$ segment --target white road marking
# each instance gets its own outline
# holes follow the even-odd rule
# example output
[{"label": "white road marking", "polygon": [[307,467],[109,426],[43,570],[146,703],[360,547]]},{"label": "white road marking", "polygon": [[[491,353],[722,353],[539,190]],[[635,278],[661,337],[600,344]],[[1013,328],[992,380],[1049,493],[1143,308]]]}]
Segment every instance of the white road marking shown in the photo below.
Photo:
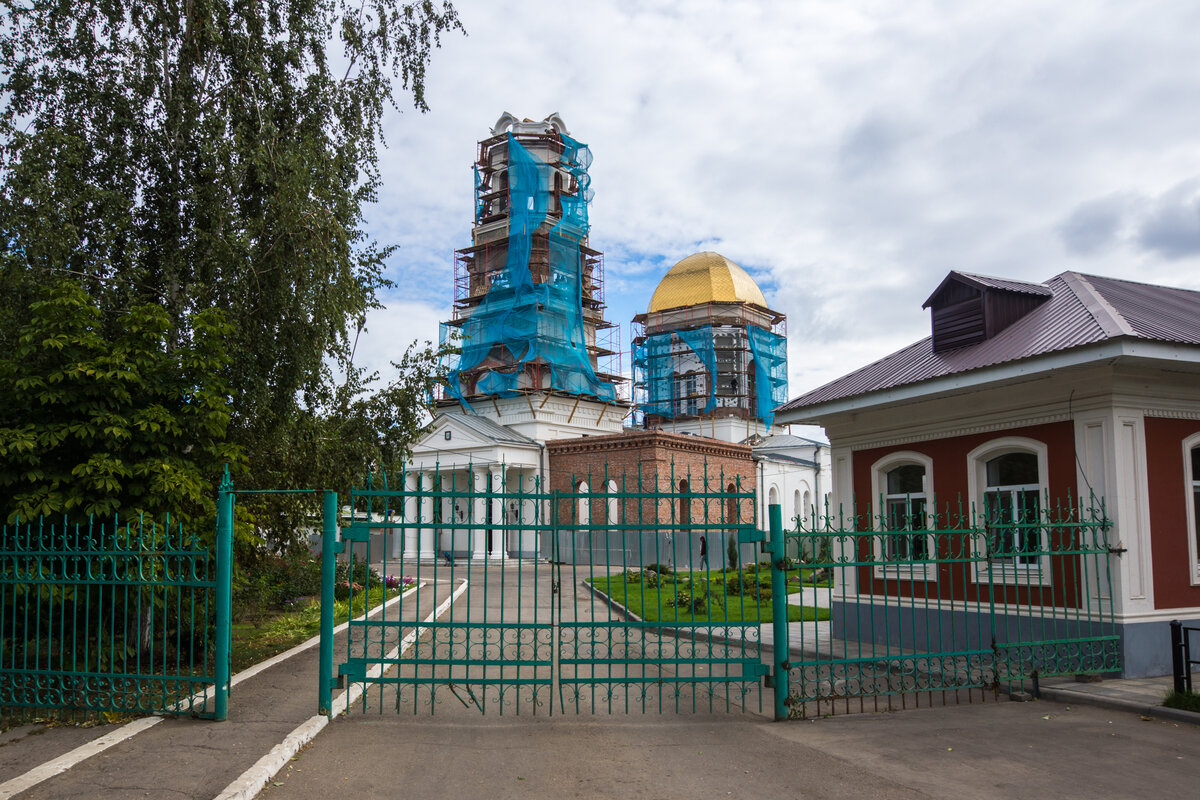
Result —
[{"label": "white road marking", "polygon": [[[214,800],[252,800],[297,752],[314,738],[328,723],[330,718],[323,715],[315,715],[296,728],[269,752],[228,786]],[[358,700],[370,681],[380,676],[385,668],[382,662],[371,667],[367,672],[365,681],[353,683],[332,701],[331,716],[346,712],[351,705]],[[429,623],[441,616],[467,588],[469,582],[465,578],[459,587],[422,622]],[[423,630],[418,623],[383,660],[394,660],[413,643]]]},{"label": "white road marking", "polygon": [[164,717],[145,717],[126,724],[116,730],[90,741],[19,776],[0,784],[0,800],[5,800],[38,784],[68,770],[76,764],[113,746],[160,722]]},{"label": "white road marking", "polygon": [[[106,750],[153,726],[166,717],[160,716],[150,716],[135,720],[36,767],[21,775],[0,784],[0,800],[7,800],[15,795],[68,770],[81,762]],[[230,685],[234,686],[316,645],[320,640],[320,634],[286,651],[246,669],[231,678]],[[374,609],[369,614],[373,616],[397,603],[408,594],[424,586],[428,583],[422,582]],[[202,704],[208,696],[208,689],[175,704],[177,710],[186,703]],[[334,628],[335,635],[350,626],[348,621]]]}]

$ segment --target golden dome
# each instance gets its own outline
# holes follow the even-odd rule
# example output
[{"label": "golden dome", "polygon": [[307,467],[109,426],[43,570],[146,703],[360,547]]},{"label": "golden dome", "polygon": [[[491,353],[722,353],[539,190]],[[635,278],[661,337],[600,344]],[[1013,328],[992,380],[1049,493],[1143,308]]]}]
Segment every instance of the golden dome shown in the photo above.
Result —
[{"label": "golden dome", "polygon": [[753,278],[738,264],[715,252],[701,252],[689,256],[676,263],[661,280],[652,297],[648,311],[656,312],[674,308],[711,303],[750,303],[766,308],[766,300]]}]

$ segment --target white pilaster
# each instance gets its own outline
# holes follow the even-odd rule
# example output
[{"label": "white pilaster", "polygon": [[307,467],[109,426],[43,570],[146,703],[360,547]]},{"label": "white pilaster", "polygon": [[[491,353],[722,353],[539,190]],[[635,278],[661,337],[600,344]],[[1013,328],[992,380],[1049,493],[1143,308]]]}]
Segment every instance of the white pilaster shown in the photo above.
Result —
[{"label": "white pilaster", "polygon": [[[419,498],[419,520],[423,526],[419,529],[419,560],[432,560],[436,557],[435,548],[435,541],[436,533],[433,525],[434,515],[434,498],[426,495]],[[419,486],[426,492],[432,491],[434,474],[427,472],[421,472],[418,477]]]},{"label": "white pilaster", "polygon": [[471,473],[475,495],[472,500],[471,522],[473,527],[471,532],[472,548],[472,560],[482,560],[487,558],[486,539],[487,534],[486,525],[488,478],[488,471],[486,466],[476,466],[471,468]]},{"label": "white pilaster", "polygon": [[507,551],[505,539],[505,531],[501,528],[504,524],[504,500],[499,496],[504,490],[503,478],[504,474],[504,467],[498,463],[490,466],[491,488],[490,493],[492,536],[492,548],[488,556],[494,560],[507,559]]},{"label": "white pilaster", "polygon": [[[404,483],[404,489],[407,494],[404,498],[402,510],[402,519],[407,525],[417,521],[419,511],[418,502],[415,494],[419,489],[420,472],[411,471],[405,474]],[[396,556],[414,559],[418,557],[418,547],[419,533],[417,528],[410,528],[406,527],[403,531],[403,551]],[[396,537],[398,542],[400,537]]]}]

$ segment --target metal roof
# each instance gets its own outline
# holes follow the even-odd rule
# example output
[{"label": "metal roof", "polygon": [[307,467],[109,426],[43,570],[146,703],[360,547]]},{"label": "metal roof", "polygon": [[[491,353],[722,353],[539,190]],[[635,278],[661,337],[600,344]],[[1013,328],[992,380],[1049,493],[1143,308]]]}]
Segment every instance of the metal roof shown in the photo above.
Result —
[{"label": "metal roof", "polygon": [[707,251],[688,256],[674,265],[661,280],[651,299],[648,311],[653,312],[708,303],[733,303],[744,302],[767,307],[764,295],[752,277],[738,264],[718,253]]},{"label": "metal roof", "polygon": [[1006,291],[1039,296],[1049,296],[1052,292],[1046,285],[958,271],[954,270],[950,272],[932,293],[921,308],[929,307],[934,299],[950,281],[965,283],[980,289],[996,289]]},{"label": "metal roof", "polygon": [[933,353],[931,336],[914,343],[901,350],[794,399],[777,409],[777,413],[797,410],[816,405],[1093,344],[1124,336],[1152,341],[1200,345],[1200,292],[1065,271],[1043,284],[1051,298],[988,340],[941,353]]},{"label": "metal roof", "polygon": [[521,434],[488,418],[472,414],[456,414],[442,413],[439,418],[451,419],[483,437],[496,442],[503,442],[521,444],[538,444],[535,440]]}]

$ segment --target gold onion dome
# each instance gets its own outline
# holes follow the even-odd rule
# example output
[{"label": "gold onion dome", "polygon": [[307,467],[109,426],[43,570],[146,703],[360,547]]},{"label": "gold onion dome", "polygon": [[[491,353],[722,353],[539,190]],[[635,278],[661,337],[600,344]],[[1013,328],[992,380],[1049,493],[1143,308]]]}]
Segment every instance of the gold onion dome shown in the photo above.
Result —
[{"label": "gold onion dome", "polygon": [[648,311],[655,312],[676,308],[711,303],[748,303],[767,308],[766,300],[756,282],[741,266],[724,256],[714,252],[701,252],[689,256],[676,263],[661,280],[652,297]]}]

